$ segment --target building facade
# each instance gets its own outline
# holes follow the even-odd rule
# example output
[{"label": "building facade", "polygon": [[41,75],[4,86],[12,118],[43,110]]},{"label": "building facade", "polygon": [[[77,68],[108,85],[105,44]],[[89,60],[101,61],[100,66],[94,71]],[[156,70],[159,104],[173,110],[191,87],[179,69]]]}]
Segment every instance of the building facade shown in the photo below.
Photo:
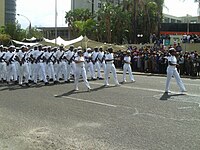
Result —
[{"label": "building facade", "polygon": [[3,26],[5,23],[5,0],[0,0],[0,26]]},{"label": "building facade", "polygon": [[166,14],[163,14],[163,23],[200,23],[200,18],[197,16],[185,15],[187,16],[178,17]]},{"label": "building facade", "polygon": [[[105,2],[105,0],[71,0],[71,9],[72,11],[76,9],[88,9],[92,12],[95,12],[102,7]],[[124,0],[106,0],[106,1],[114,4],[115,5],[119,4]]]},{"label": "building facade", "polygon": [[0,26],[3,26],[8,23],[15,23],[16,13],[16,0],[1,0],[0,3]]},{"label": "building facade", "polygon": [[[42,33],[45,38],[49,39],[53,39],[57,38],[55,36],[55,27],[38,27],[39,31],[40,29]],[[69,34],[69,28],[67,27],[57,27],[57,36],[59,36],[64,39],[66,40],[70,39]]]}]

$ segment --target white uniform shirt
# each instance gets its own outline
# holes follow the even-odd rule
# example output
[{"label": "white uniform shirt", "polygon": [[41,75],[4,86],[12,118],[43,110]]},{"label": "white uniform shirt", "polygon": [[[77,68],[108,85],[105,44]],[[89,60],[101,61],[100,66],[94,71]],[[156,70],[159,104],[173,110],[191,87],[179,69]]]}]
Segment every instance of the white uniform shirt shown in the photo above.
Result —
[{"label": "white uniform shirt", "polygon": [[175,64],[177,64],[177,60],[175,56],[170,56],[167,58],[169,63],[170,62],[175,65],[168,65],[169,68],[174,68],[172,69],[176,68]]},{"label": "white uniform shirt", "polygon": [[78,68],[82,68],[85,67],[84,61],[85,61],[84,57],[82,56],[83,57],[77,56],[75,59],[75,61],[82,61],[84,62],[76,63],[76,67]]},{"label": "white uniform shirt", "polygon": [[98,61],[99,53],[100,52],[93,52],[92,56],[92,60],[95,61],[95,58],[97,62]]},{"label": "white uniform shirt", "polygon": [[[0,59],[3,56],[4,57],[6,52],[0,52]],[[4,55],[4,56],[3,56]],[[3,60],[2,60],[3,61]]]},{"label": "white uniform shirt", "polygon": [[[125,62],[129,63],[131,62],[131,57],[129,56],[125,56],[124,59]],[[126,64],[127,63],[125,63],[125,64]]]},{"label": "white uniform shirt", "polygon": [[105,60],[113,60],[111,61],[107,61],[106,63],[108,64],[112,64],[114,61],[114,57],[113,53],[109,53],[105,55]]},{"label": "white uniform shirt", "polygon": [[92,53],[85,52],[84,55],[84,57],[87,62],[91,60],[92,56]]},{"label": "white uniform shirt", "polygon": [[65,57],[66,57],[68,61],[73,57],[74,53],[73,51],[68,50],[66,53]]},{"label": "white uniform shirt", "polygon": [[169,61],[173,64],[177,64],[177,60],[175,56],[169,56],[168,59],[168,63]]},{"label": "white uniform shirt", "polygon": [[[36,60],[41,54],[42,56],[41,57],[44,55],[44,52],[43,51],[35,50],[34,49],[33,56]],[[40,62],[41,62],[41,60],[37,60]],[[42,54],[43,54],[43,55],[42,55]]]},{"label": "white uniform shirt", "polygon": [[3,58],[7,61],[9,61],[12,56],[11,62],[15,62],[14,61],[15,54],[8,51],[9,52],[6,52],[5,56]]},{"label": "white uniform shirt", "polygon": [[98,58],[102,61],[102,60],[104,56],[104,52],[99,52]]},{"label": "white uniform shirt", "polygon": [[24,54],[20,49],[19,52],[16,53],[16,57],[17,55],[21,61],[24,56]]},{"label": "white uniform shirt", "polygon": [[59,58],[63,55],[64,51],[62,51],[58,50],[58,52],[57,50],[55,55],[57,59],[61,59]]},{"label": "white uniform shirt", "polygon": [[52,53],[47,51],[47,52],[44,53],[44,56],[46,59],[50,59],[48,58],[50,57]]}]

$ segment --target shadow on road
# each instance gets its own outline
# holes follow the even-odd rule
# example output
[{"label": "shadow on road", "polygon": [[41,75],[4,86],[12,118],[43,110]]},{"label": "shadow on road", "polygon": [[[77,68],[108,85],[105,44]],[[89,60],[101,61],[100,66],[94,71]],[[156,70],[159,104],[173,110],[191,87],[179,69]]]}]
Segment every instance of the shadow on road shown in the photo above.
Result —
[{"label": "shadow on road", "polygon": [[104,86],[99,86],[101,87],[94,88],[89,91],[85,90],[87,91],[80,91],[72,90],[66,93],[60,94],[62,95],[57,95],[54,97],[59,98],[60,98],[64,96],[69,96],[75,94],[88,93],[95,91],[96,91],[106,88],[112,88],[112,86],[106,87],[103,85]]},{"label": "shadow on road", "polygon": [[161,100],[167,100],[171,98],[172,97],[182,96],[186,94],[180,94],[182,93],[178,94],[170,94],[166,92],[164,93],[163,94],[160,99]]}]

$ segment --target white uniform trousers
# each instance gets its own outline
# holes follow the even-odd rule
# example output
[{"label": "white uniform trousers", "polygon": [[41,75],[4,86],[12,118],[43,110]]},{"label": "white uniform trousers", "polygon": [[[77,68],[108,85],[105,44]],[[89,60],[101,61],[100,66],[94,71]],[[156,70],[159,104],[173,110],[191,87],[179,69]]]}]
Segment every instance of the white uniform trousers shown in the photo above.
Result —
[{"label": "white uniform trousers", "polygon": [[101,62],[103,63],[99,62],[100,66],[100,68],[102,68],[104,72],[104,76],[105,76],[106,70],[106,66],[105,61]]},{"label": "white uniform trousers", "polygon": [[95,76],[94,67],[92,62],[86,62],[85,67],[86,71],[86,75],[89,71],[91,78],[97,78]]},{"label": "white uniform trousers", "polygon": [[51,80],[52,78],[54,82],[55,81],[56,81],[54,67],[53,62],[48,62],[50,63],[46,64],[46,68],[47,74]]},{"label": "white uniform trousers", "polygon": [[14,79],[12,80],[17,81],[17,72],[15,63],[11,63],[13,64],[9,64],[7,67],[7,82],[10,82],[11,79]]},{"label": "white uniform trousers", "polygon": [[97,62],[99,61],[95,62],[94,67],[94,71],[98,70],[97,71],[97,76],[98,78],[102,78],[101,72],[101,68],[99,62]]},{"label": "white uniform trousers", "polygon": [[89,83],[87,79],[86,71],[84,67],[76,67],[75,74],[75,89],[78,90],[78,84],[80,76],[81,74],[83,79],[85,86],[89,89],[91,89]]},{"label": "white uniform trousers", "polygon": [[17,76],[19,76],[19,66],[20,66],[19,62],[15,61],[14,63],[16,68]]},{"label": "white uniform trousers", "polygon": [[34,68],[34,64],[30,62],[28,62],[29,74],[29,80],[33,81],[33,74]]},{"label": "white uniform trousers", "polygon": [[[57,62],[56,61],[54,64],[54,67],[55,77],[58,69],[59,64]],[[56,78],[57,78],[57,77],[56,76]]]},{"label": "white uniform trousers", "polygon": [[[67,67],[67,80],[70,80],[70,75],[72,71],[72,63],[68,63],[68,61],[66,65]],[[74,71],[73,70],[73,72],[74,72]]]},{"label": "white uniform trousers", "polygon": [[170,81],[172,77],[173,75],[175,79],[177,83],[177,84],[179,87],[180,91],[186,91],[186,89],[181,79],[176,67],[174,66],[168,66],[167,69],[167,75],[166,86],[165,91],[168,92],[169,92],[170,85]]},{"label": "white uniform trousers", "polygon": [[76,63],[73,61],[71,64],[72,67],[71,72],[74,76],[75,73],[74,73],[76,70]]},{"label": "white uniform trousers", "polygon": [[111,72],[112,72],[114,79],[115,84],[118,85],[119,83],[117,77],[116,69],[114,64],[112,63],[107,63],[106,66],[105,80],[105,85],[109,85],[108,80],[110,71]]},{"label": "white uniform trousers", "polygon": [[67,81],[67,71],[66,62],[62,61],[57,65],[56,79],[56,81],[59,81],[59,78],[63,76],[65,81]]},{"label": "white uniform trousers", "polygon": [[4,62],[0,62],[0,81],[1,79],[6,80],[7,72],[6,63]]},{"label": "white uniform trousers", "polygon": [[38,62],[40,63],[34,64],[34,74],[33,72],[34,76],[33,74],[34,78],[34,82],[37,83],[38,78],[39,74],[41,74],[42,80],[46,83],[47,82],[45,68],[44,64],[42,62]]},{"label": "white uniform trousers", "polygon": [[19,80],[19,84],[21,85],[23,81],[23,77],[25,77],[25,81],[23,82],[28,83],[29,77],[29,70],[28,63],[24,63],[24,64],[18,66]]},{"label": "white uniform trousers", "polygon": [[126,73],[128,70],[130,80],[132,81],[136,81],[134,79],[133,73],[132,75],[132,70],[130,64],[125,63],[123,66],[123,81],[126,81]]}]

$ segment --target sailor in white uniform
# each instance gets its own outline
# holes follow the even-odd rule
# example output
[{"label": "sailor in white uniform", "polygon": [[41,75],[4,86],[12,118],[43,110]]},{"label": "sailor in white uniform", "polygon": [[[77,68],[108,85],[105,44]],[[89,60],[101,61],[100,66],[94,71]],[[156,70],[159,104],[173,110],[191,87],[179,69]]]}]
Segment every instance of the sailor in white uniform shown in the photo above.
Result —
[{"label": "sailor in white uniform", "polygon": [[179,86],[180,92],[186,92],[186,89],[181,79],[176,67],[178,64],[177,65],[177,60],[175,54],[176,56],[176,50],[174,48],[170,48],[169,51],[169,52],[171,55],[167,58],[168,60],[167,75],[166,85],[165,92],[167,93],[171,91],[169,91],[170,87],[170,80],[172,79],[173,75],[176,81],[178,86]]},{"label": "sailor in white uniform", "polygon": [[77,56],[74,61],[76,65],[75,74],[75,89],[76,91],[80,89],[78,89],[78,84],[80,76],[81,74],[82,76],[84,83],[88,90],[89,92],[91,89],[91,88],[87,79],[86,71],[85,66],[85,61],[82,50],[78,50],[80,51],[77,51]]},{"label": "sailor in white uniform", "polygon": [[131,59],[130,55],[131,53],[129,49],[126,53],[126,55],[124,57],[123,74],[123,82],[126,82],[126,73],[128,70],[130,80],[133,82],[135,82],[134,76],[133,76],[131,67],[130,63],[131,65]]},{"label": "sailor in white uniform", "polygon": [[114,60],[113,50],[112,48],[108,48],[108,52],[105,56],[106,69],[105,78],[105,86],[109,86],[108,80],[109,76],[109,73],[112,72],[114,79],[115,83],[115,87],[116,86],[120,85],[117,78],[116,67],[115,69]]},{"label": "sailor in white uniform", "polygon": [[6,63],[3,57],[5,56],[6,52],[4,47],[2,46],[4,45],[0,45],[0,82],[1,80],[5,82],[6,81],[7,71],[6,67]]},{"label": "sailor in white uniform", "polygon": [[10,83],[11,79],[13,79],[17,85],[17,72],[15,64],[15,55],[14,51],[15,47],[12,45],[11,45],[3,58],[7,64],[7,83]]}]

